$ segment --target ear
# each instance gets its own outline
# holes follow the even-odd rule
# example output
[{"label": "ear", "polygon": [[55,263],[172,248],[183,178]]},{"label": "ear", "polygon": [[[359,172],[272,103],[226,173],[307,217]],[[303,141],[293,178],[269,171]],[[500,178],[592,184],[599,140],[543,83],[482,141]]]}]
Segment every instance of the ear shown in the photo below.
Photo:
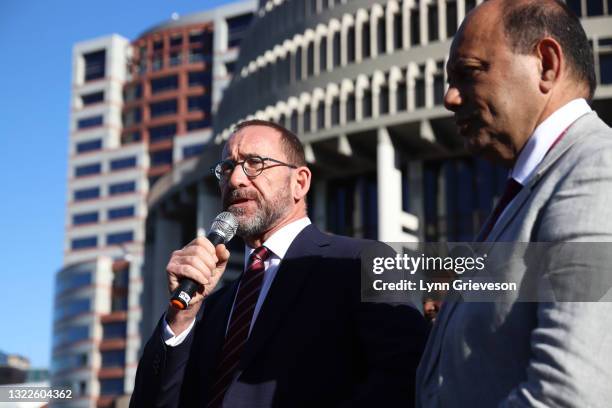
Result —
[{"label": "ear", "polygon": [[298,201],[304,198],[307,194],[310,188],[312,174],[309,168],[305,166],[299,166],[295,171],[295,177],[296,183],[294,183],[292,194],[295,201]]},{"label": "ear", "polygon": [[565,68],[565,64],[563,52],[561,46],[554,38],[546,37],[538,42],[535,49],[535,52],[540,62],[540,77],[539,84],[541,92],[546,93],[550,92],[554,86],[559,80]]}]

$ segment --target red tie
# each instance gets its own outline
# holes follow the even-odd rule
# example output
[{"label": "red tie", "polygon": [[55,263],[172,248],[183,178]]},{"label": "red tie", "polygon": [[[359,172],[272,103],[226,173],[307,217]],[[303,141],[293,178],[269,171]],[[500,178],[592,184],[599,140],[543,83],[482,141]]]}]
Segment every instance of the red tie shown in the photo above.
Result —
[{"label": "red tie", "polygon": [[243,348],[247,341],[250,326],[257,300],[262,286],[265,268],[264,262],[271,253],[266,247],[262,246],[254,250],[249,259],[246,270],[241,279],[225,340],[222,350],[220,362],[215,373],[215,382],[211,389],[211,398],[207,406],[209,408],[221,407],[225,393],[231,383],[240,359]]},{"label": "red tie", "polygon": [[522,186],[519,182],[512,178],[509,178],[506,183],[506,186],[504,192],[496,206],[488,222],[485,226],[481,235],[481,241],[485,241],[499,218],[503,211],[514,198],[521,190]]}]

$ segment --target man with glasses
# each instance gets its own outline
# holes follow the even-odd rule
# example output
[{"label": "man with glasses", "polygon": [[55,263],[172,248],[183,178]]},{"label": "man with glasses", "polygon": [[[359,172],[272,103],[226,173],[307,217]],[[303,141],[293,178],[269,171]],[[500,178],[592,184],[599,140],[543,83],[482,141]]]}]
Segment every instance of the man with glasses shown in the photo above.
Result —
[{"label": "man with glasses", "polygon": [[230,254],[223,245],[215,247],[205,238],[197,238],[186,247],[173,253],[167,268],[170,292],[174,291],[180,279],[189,278],[202,285],[187,309],[180,311],[170,308],[147,344],[139,366],[131,406],[229,407],[412,406],[414,397],[412,385],[428,328],[422,316],[412,307],[360,302],[360,256],[363,251],[382,247],[379,243],[324,234],[312,225],[307,215],[306,196],[311,184],[311,173],[306,164],[302,145],[293,133],[274,123],[254,120],[239,125],[224,147],[222,160],[211,168],[219,181],[224,209],[231,212],[238,221],[238,234],[246,243],[245,270],[241,278],[213,293],[224,271]]}]

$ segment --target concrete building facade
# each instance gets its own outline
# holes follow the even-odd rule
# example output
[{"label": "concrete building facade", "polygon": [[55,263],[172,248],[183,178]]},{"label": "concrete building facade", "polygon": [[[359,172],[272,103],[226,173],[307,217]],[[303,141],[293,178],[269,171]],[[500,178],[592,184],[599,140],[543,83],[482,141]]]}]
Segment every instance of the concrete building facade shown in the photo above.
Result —
[{"label": "concrete building facade", "polygon": [[177,17],[149,29],[132,41],[116,35],[80,42],[73,47],[73,67],[64,266],[56,275],[52,355],[52,385],[72,388],[74,397],[68,405],[78,407],[111,406],[117,398],[125,399],[132,389],[142,341],[141,328],[143,317],[141,302],[143,286],[141,272],[144,254],[146,203],[159,178],[173,169],[190,169],[212,135],[211,118],[229,81],[240,43],[249,24],[256,4],[246,1],[182,17]]},{"label": "concrete building facade", "polygon": [[[149,312],[148,330],[154,327],[164,307],[165,291],[165,253],[186,244],[197,229],[205,230],[221,207],[216,183],[208,170],[219,158],[221,146],[231,134],[233,126],[245,119],[259,118],[278,122],[294,131],[303,143],[314,181],[308,200],[310,217],[322,230],[390,242],[433,241],[471,241],[503,189],[507,171],[467,155],[450,113],[442,106],[446,83],[445,65],[452,37],[466,14],[480,2],[475,0],[313,0],[295,1],[260,1],[256,17],[236,63],[236,74],[225,92],[215,118],[213,139],[192,171],[168,174],[148,201],[144,275],[145,293],[143,308]],[[598,87],[593,106],[604,120],[612,124],[612,20],[609,2],[575,0],[567,3],[581,18],[594,50]],[[235,263],[226,275],[227,280],[235,277],[241,267],[241,243],[233,243]]]}]

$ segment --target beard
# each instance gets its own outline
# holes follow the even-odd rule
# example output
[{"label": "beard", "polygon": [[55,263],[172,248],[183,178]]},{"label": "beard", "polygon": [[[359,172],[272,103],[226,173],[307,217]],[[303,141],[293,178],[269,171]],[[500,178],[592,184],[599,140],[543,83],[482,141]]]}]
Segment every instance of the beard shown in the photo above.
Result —
[{"label": "beard", "polygon": [[[244,188],[229,191],[225,196],[223,200],[223,207],[233,215],[238,220],[237,235],[246,238],[261,236],[266,231],[275,226],[282,217],[286,215],[290,208],[291,196],[289,182],[285,186],[278,191],[276,195],[269,200],[265,200],[255,189],[249,190]],[[247,199],[255,201],[256,205],[256,211],[252,214],[248,214],[245,207],[236,207],[230,208],[230,203],[240,199]]]}]

